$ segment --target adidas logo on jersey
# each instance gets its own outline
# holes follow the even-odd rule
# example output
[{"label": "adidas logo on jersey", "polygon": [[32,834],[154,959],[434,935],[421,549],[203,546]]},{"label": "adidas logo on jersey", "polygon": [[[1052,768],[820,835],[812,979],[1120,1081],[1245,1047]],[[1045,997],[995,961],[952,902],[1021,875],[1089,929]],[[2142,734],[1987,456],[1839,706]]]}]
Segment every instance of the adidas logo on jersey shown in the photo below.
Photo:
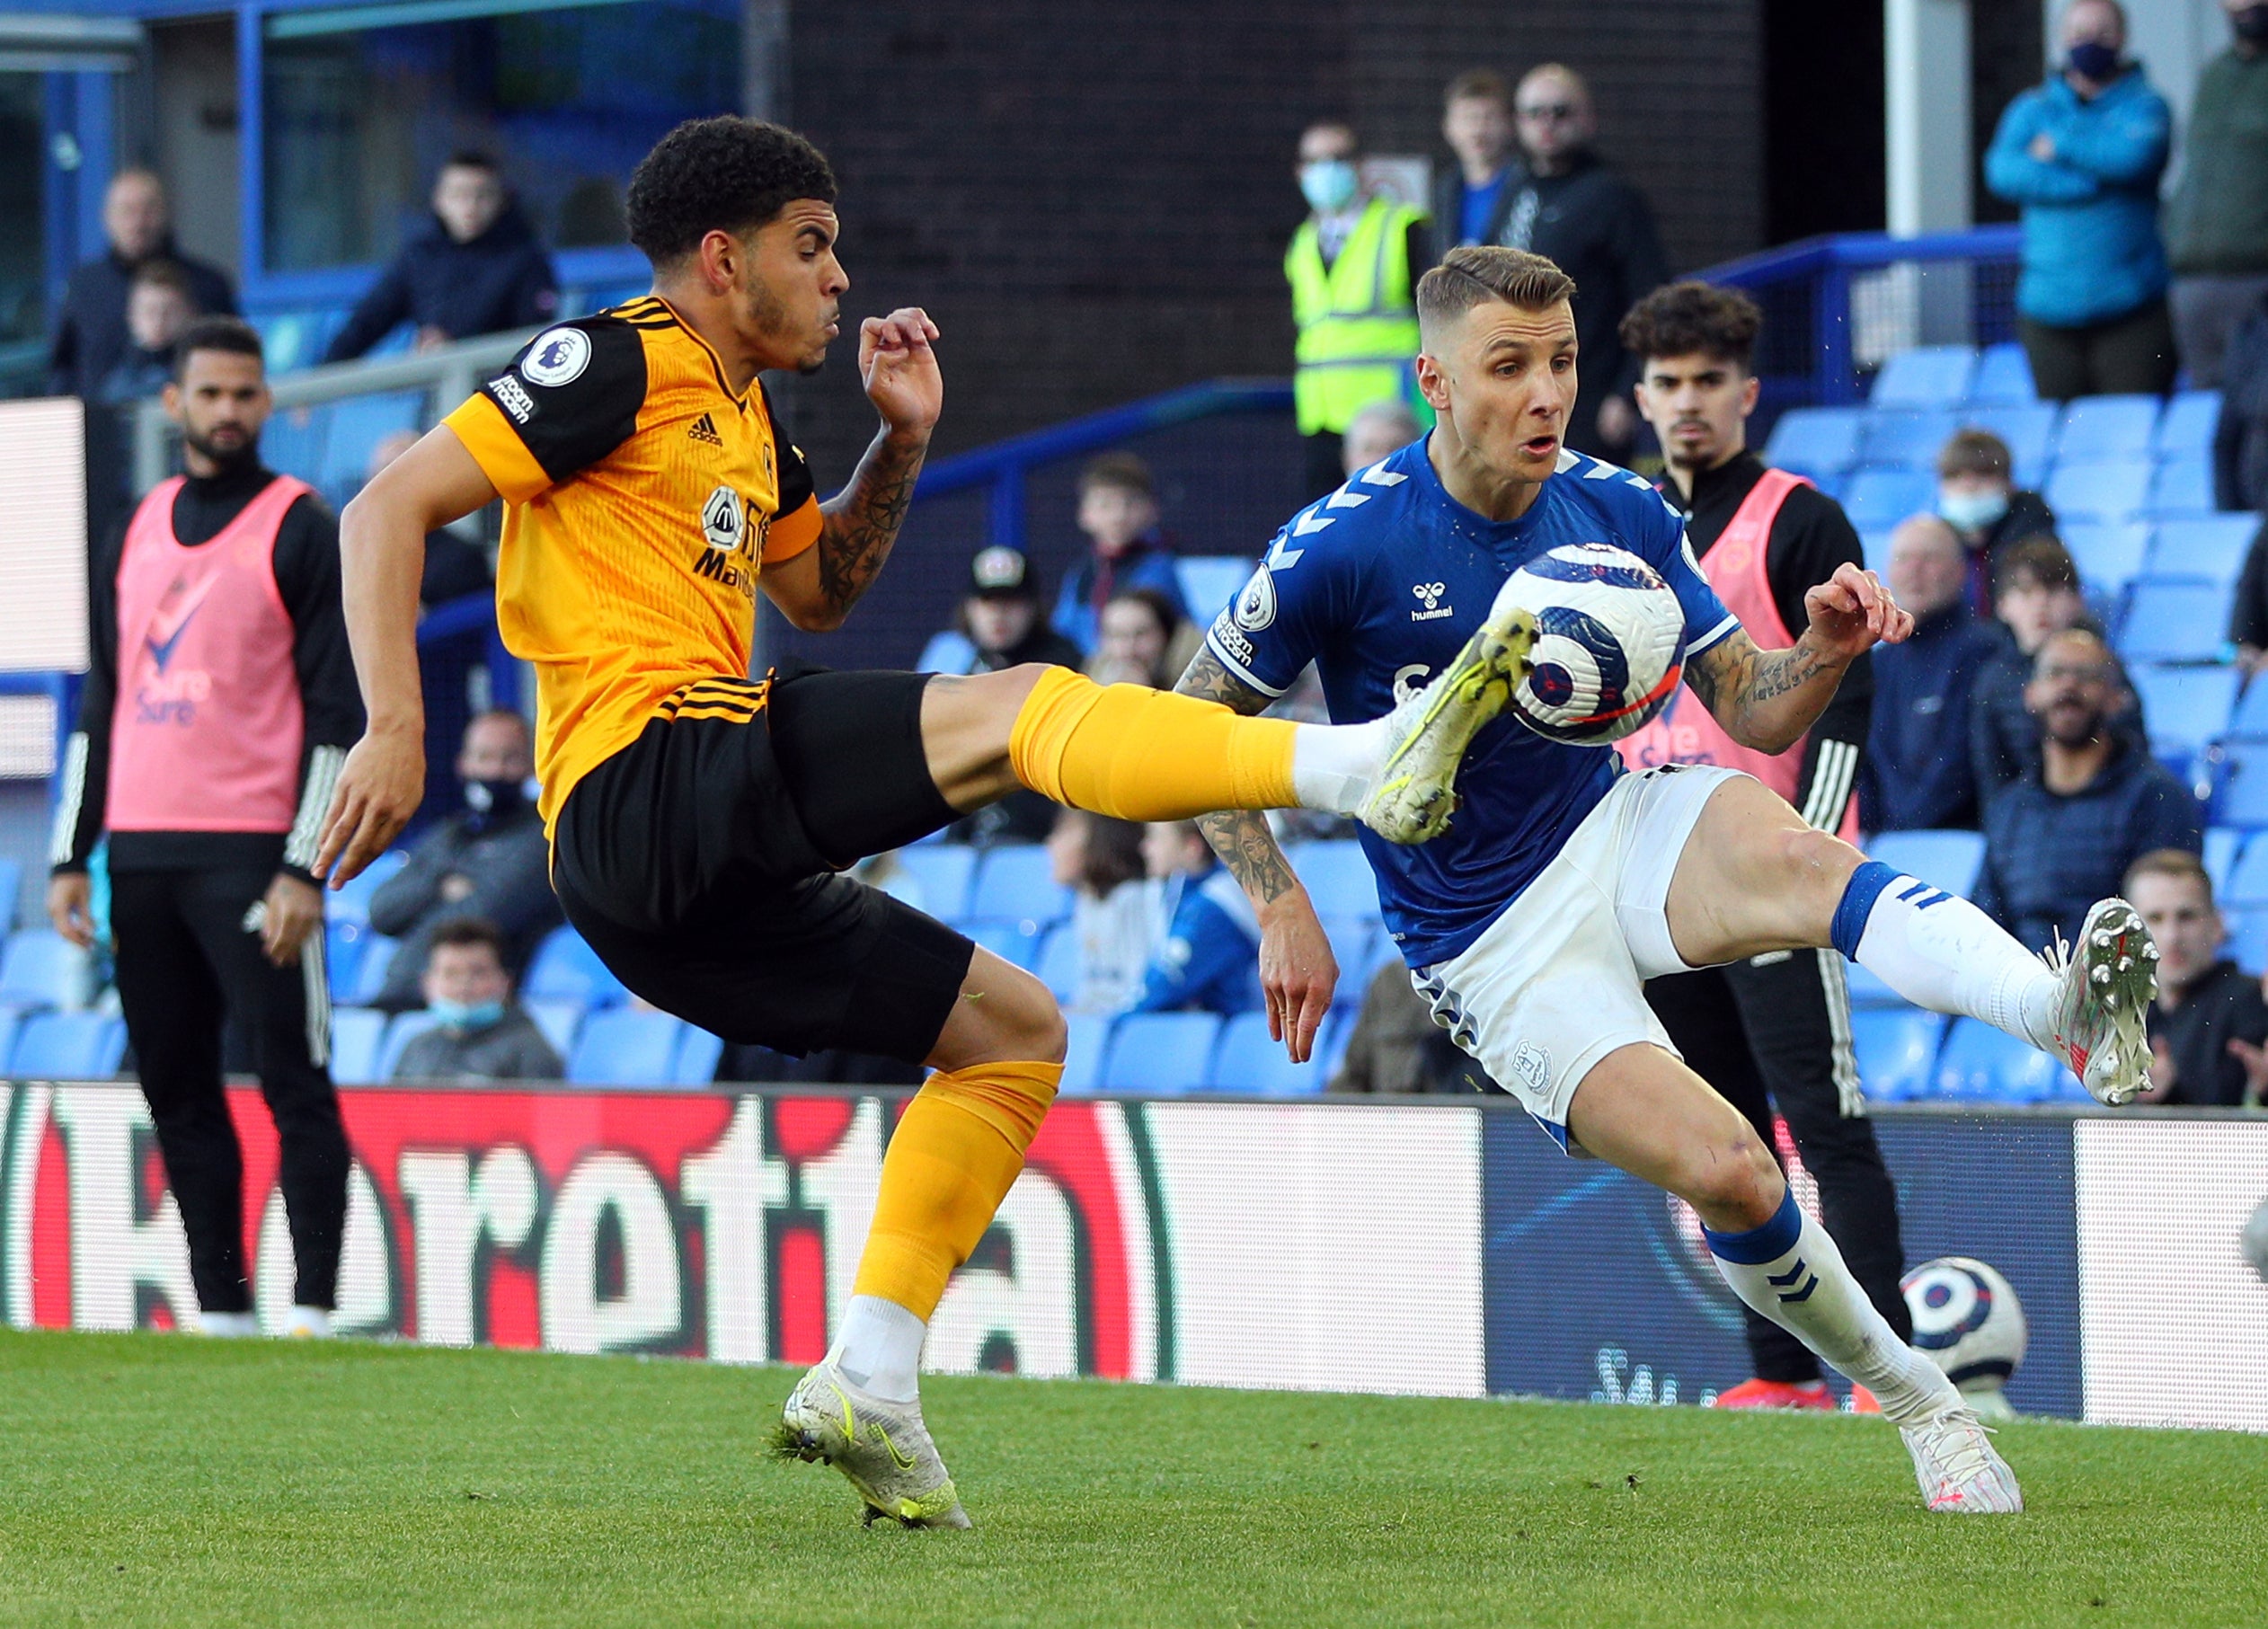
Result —
[{"label": "adidas logo on jersey", "polygon": [[688,431],[690,439],[709,445],[722,447],[724,442],[715,427],[712,415],[704,411],[692,424]]}]

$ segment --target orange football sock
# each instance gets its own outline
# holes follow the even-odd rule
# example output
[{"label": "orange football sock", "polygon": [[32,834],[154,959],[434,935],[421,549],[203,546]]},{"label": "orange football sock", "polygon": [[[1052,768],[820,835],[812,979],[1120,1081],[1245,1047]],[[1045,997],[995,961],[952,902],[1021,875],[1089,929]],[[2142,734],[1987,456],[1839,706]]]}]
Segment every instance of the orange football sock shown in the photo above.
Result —
[{"label": "orange football sock", "polygon": [[1180,820],[1224,809],[1266,809],[1297,806],[1292,771],[1295,722],[1242,717],[1219,704],[1134,685],[1101,686],[1067,668],[1050,668],[1027,698],[1012,728],[1009,757],[1022,784],[1072,807],[1130,820]]},{"label": "orange football sock", "polygon": [[1016,1176],[1062,1078],[1060,1063],[996,1062],[932,1075],[904,1111],[886,1151],[874,1214],[854,1287],[854,1295],[879,1297],[906,1308],[926,1321],[932,1315],[951,1275],[979,1242]]}]

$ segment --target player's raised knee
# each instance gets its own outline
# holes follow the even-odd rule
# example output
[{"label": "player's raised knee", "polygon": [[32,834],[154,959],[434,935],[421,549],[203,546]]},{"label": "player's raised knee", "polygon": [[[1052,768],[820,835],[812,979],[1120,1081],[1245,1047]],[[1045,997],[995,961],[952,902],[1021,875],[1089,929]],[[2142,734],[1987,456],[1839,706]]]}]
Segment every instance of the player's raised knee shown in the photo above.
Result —
[{"label": "player's raised knee", "polygon": [[1694,1206],[1709,1226],[1720,1231],[1742,1231],[1764,1226],[1777,1212],[1785,1191],[1785,1182],[1771,1155],[1744,1124],[1739,1132],[1697,1140],[1674,1191]]}]

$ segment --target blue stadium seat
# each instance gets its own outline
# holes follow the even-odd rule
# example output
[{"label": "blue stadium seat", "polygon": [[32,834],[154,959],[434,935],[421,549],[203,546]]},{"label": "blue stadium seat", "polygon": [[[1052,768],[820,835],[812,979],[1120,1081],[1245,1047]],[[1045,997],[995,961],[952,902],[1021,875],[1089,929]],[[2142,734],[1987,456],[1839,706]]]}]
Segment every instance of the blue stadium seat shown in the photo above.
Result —
[{"label": "blue stadium seat", "polygon": [[2212,825],[2255,830],[2268,826],[2268,741],[2233,740],[2225,744],[2215,775],[2210,819]]},{"label": "blue stadium seat", "polygon": [[1087,1093],[1100,1090],[1103,1065],[1111,1036],[1112,1021],[1104,1016],[1088,1014],[1067,1014],[1068,1048],[1060,1090],[1066,1093]]},{"label": "blue stadium seat", "polygon": [[2148,576],[2169,578],[2203,578],[2232,586],[2239,577],[2255,535],[2263,528],[2259,515],[2233,513],[2163,520],[2156,527],[2147,568]]},{"label": "blue stadium seat", "polygon": [[2112,460],[2096,457],[2077,459],[2062,456],[2044,484],[2043,495],[2059,518],[2111,522],[2124,520],[2141,513],[2146,508],[2156,466],[2145,459]]},{"label": "blue stadium seat", "polygon": [[376,858],[363,872],[338,890],[325,892],[326,915],[330,919],[367,922],[369,900],[376,891],[408,863],[407,852],[394,849]]},{"label": "blue stadium seat", "polygon": [[2148,500],[2148,511],[2157,518],[2210,515],[2216,511],[2211,464],[2204,457],[2184,455],[2160,461],[2152,479]]},{"label": "blue stadium seat", "polygon": [[2098,461],[2148,461],[2153,455],[2161,402],[2157,396],[2143,394],[2088,396],[2073,400],[2065,409],[2057,444],[2059,464]]},{"label": "blue stadium seat", "polygon": [[2021,1104],[2054,1101],[2066,1096],[2066,1083],[2081,1092],[2067,1067],[2034,1048],[1975,1018],[1960,1018],[1951,1023],[1935,1072],[1935,1095],[1947,1099]]},{"label": "blue stadium seat", "polygon": [[335,1006],[332,1014],[330,1070],[335,1081],[349,1085],[370,1084],[378,1080],[377,1062],[387,1023],[387,1014],[376,1009],[354,1006]]},{"label": "blue stadium seat", "polygon": [[2134,584],[2116,646],[2128,661],[2209,661],[2218,660],[2224,647],[2231,590],[2222,583],[2198,580],[2146,578]]},{"label": "blue stadium seat", "polygon": [[85,997],[85,955],[49,927],[22,929],[10,935],[0,951],[0,1004],[26,1007],[75,1007]]},{"label": "blue stadium seat", "polygon": [[1839,474],[1858,463],[1865,413],[1855,408],[1796,408],[1782,413],[1774,426],[1763,455],[1770,465],[1817,477]]},{"label": "blue stadium seat", "polygon": [[1905,409],[1874,412],[1867,416],[1862,455],[1866,465],[1934,471],[1935,461],[1945,442],[1960,425],[1951,411],[1927,409]]},{"label": "blue stadium seat", "polygon": [[13,1049],[14,1039],[27,1014],[13,1006],[0,1005],[0,1077],[4,1077],[9,1072],[9,1061]]},{"label": "blue stadium seat", "polygon": [[628,992],[572,927],[563,925],[547,934],[532,958],[522,982],[522,994],[529,998],[554,997],[578,1000],[589,1008],[612,1006],[627,1001]]},{"label": "blue stadium seat", "polygon": [[1980,355],[1970,386],[1970,401],[1972,405],[2024,404],[2036,401],[2036,391],[2026,355],[2018,342],[2006,341],[1987,347]]},{"label": "blue stadium seat", "polygon": [[2234,861],[2217,881],[2217,894],[2223,906],[2235,908],[2268,907],[2268,843],[2241,845],[2245,833],[2233,828],[2216,827],[2207,831],[2208,869],[2211,870],[2211,852],[2219,838],[2225,846],[2237,846]]},{"label": "blue stadium seat", "polygon": [[332,413],[328,403],[278,410],[263,428],[261,441],[261,460],[271,468],[320,486],[323,474]]},{"label": "blue stadium seat", "polygon": [[964,915],[978,857],[976,850],[963,844],[937,843],[908,847],[898,851],[897,861],[918,883],[921,895],[920,908],[941,920],[953,921]]},{"label": "blue stadium seat", "polygon": [[520,1004],[563,1061],[570,1055],[586,1014],[584,1004],[575,998],[553,996],[526,999]]},{"label": "blue stadium seat", "polygon": [[1886,578],[1893,528],[1873,528],[1861,533],[1862,558],[1867,568]]},{"label": "blue stadium seat", "polygon": [[333,978],[333,1000],[347,1005],[365,1005],[376,999],[383,988],[394,958],[400,947],[400,941],[394,937],[367,933],[362,941],[353,978],[342,985]]},{"label": "blue stadium seat", "polygon": [[2228,934],[2223,952],[2244,971],[2255,977],[2268,972],[2268,909],[2257,908],[2224,914]]},{"label": "blue stadium seat", "polygon": [[1374,916],[1324,917],[1324,925],[1341,973],[1334,995],[1334,1005],[1358,1006],[1382,960],[1393,952],[1382,924]]},{"label": "blue stadium seat", "polygon": [[1972,831],[1950,829],[1917,829],[1881,833],[1872,837],[1866,845],[1869,855],[1899,871],[1962,899],[1971,898],[1983,863],[1985,845],[1981,834]]},{"label": "blue stadium seat", "polygon": [[1853,525],[1861,530],[1891,528],[1913,515],[1933,510],[1936,500],[1935,474],[1917,470],[1869,468],[1856,472],[1842,497],[1842,503]]},{"label": "blue stadium seat", "polygon": [[2053,404],[2029,401],[1974,406],[1960,415],[1962,424],[1990,430],[2009,446],[2016,483],[2020,488],[2033,489],[2045,478],[2059,415]]},{"label": "blue stadium seat", "polygon": [[574,1084],[652,1086],[669,1085],[684,1022],[666,1013],[624,1007],[594,1014],[586,1022],[567,1063],[567,1079]]},{"label": "blue stadium seat", "polygon": [[2086,589],[2102,591],[2113,598],[2122,593],[2128,584],[2143,574],[2153,533],[2148,525],[2132,522],[2113,523],[2074,522],[2061,527],[2060,535]]},{"label": "blue stadium seat", "polygon": [[18,1076],[63,1079],[106,1079],[117,1075],[127,1046],[124,1021],[100,1013],[83,1012],[37,1012],[22,1020],[11,1049],[9,1072]]},{"label": "blue stadium seat", "polygon": [[669,1084],[688,1086],[707,1085],[714,1081],[725,1042],[722,1038],[688,1023],[684,1025],[672,1062]]},{"label": "blue stadium seat", "polygon": [[1053,881],[1050,858],[1043,845],[1007,845],[989,850],[979,865],[965,912],[969,918],[1028,922],[1042,926],[1069,916],[1071,892]]},{"label": "blue stadium seat", "polygon": [[[2234,874],[2241,857],[2246,834],[2234,828],[2209,827],[2203,834],[2202,862],[2212,882],[2217,900],[2227,900]],[[2261,900],[2268,903],[2268,874],[2263,874]],[[2264,860],[2268,862],[2268,849],[2264,849]]]},{"label": "blue stadium seat", "polygon": [[1209,1012],[1129,1014],[1116,1023],[1100,1081],[1103,1090],[1169,1094],[1200,1090],[1209,1078],[1211,1056],[1222,1021]]},{"label": "blue stadium seat", "polygon": [[2241,676],[2233,666],[2161,665],[2135,664],[2129,668],[2129,679],[2141,703],[2152,748],[2164,756],[2168,750],[2193,754],[2223,733],[2228,724]]},{"label": "blue stadium seat", "polygon": [[1051,925],[1029,919],[981,918],[965,920],[957,925],[978,945],[1027,970],[1036,968]]},{"label": "blue stadium seat", "polygon": [[2252,684],[2244,690],[2231,713],[2228,732],[2232,737],[2253,740],[2268,740],[2268,684]]},{"label": "blue stadium seat", "polygon": [[420,1009],[398,1014],[387,1023],[377,1051],[374,1078],[383,1081],[393,1080],[403,1052],[412,1039],[435,1026],[438,1021],[430,1011]]},{"label": "blue stadium seat", "polygon": [[1050,929],[1032,969],[1062,1005],[1076,999],[1083,971],[1081,946],[1075,922],[1067,921]]},{"label": "blue stadium seat", "polygon": [[2209,457],[2219,416],[2221,399],[2219,391],[2189,391],[2177,394],[2167,404],[2157,425],[2154,449],[2161,459],[2185,457]]},{"label": "blue stadium seat", "polygon": [[1359,843],[1351,839],[1298,843],[1287,855],[1307,891],[1318,916],[1377,917],[1379,907],[1376,881]]},{"label": "blue stadium seat", "polygon": [[1249,557],[1236,555],[1182,557],[1175,562],[1177,577],[1191,615],[1200,628],[1208,625],[1222,608],[1231,603],[1254,572],[1254,562]]},{"label": "blue stadium seat", "polygon": [[359,969],[373,935],[363,922],[334,919],[325,922],[324,958],[329,991],[334,1005],[352,1005]]},{"label": "blue stadium seat", "polygon": [[22,883],[22,866],[20,862],[13,858],[0,857],[0,938],[16,925],[19,894]]},{"label": "blue stadium seat", "polygon": [[1978,352],[1969,346],[1935,346],[1913,349],[1891,357],[1877,373],[1869,398],[1874,407],[1952,408],[1968,397],[1978,363]]},{"label": "blue stadium seat", "polygon": [[1882,1102],[1901,1102],[1928,1095],[1933,1086],[1936,1060],[1946,1022],[1943,1015],[1908,1005],[1854,1009],[1851,1015],[1852,1034],[1862,1088],[1867,1098]]},{"label": "blue stadium seat", "polygon": [[1315,1057],[1304,1066],[1291,1063],[1284,1044],[1271,1038],[1266,1013],[1254,1012],[1235,1015],[1225,1022],[1212,1062],[1209,1086],[1218,1092],[1280,1096],[1314,1095],[1324,1090],[1328,1077],[1321,1060],[1324,1049],[1318,1040]]}]

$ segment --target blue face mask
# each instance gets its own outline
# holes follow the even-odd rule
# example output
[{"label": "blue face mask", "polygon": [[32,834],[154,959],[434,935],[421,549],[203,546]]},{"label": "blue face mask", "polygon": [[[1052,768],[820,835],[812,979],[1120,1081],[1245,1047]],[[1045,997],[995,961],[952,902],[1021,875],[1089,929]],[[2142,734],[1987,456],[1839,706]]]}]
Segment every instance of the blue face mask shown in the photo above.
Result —
[{"label": "blue face mask", "polygon": [[2070,70],[2084,78],[2098,84],[2107,82],[2113,75],[2121,59],[2117,49],[2097,41],[2089,40],[2072,45],[2067,55],[2067,62]]},{"label": "blue face mask", "polygon": [[1343,209],[1354,200],[1360,184],[1355,166],[1347,160],[1334,159],[1305,164],[1298,170],[1301,190],[1311,208],[1322,214],[1333,214]]},{"label": "blue face mask", "polygon": [[1957,531],[1966,534],[1981,531],[1994,525],[2006,516],[2009,508],[2009,494],[2003,491],[1960,491],[1940,490],[1937,505],[1938,515]]},{"label": "blue face mask", "polygon": [[470,1004],[434,999],[429,1003],[428,1010],[442,1027],[462,1031],[483,1030],[501,1022],[504,1014],[504,1005],[500,999]]}]

